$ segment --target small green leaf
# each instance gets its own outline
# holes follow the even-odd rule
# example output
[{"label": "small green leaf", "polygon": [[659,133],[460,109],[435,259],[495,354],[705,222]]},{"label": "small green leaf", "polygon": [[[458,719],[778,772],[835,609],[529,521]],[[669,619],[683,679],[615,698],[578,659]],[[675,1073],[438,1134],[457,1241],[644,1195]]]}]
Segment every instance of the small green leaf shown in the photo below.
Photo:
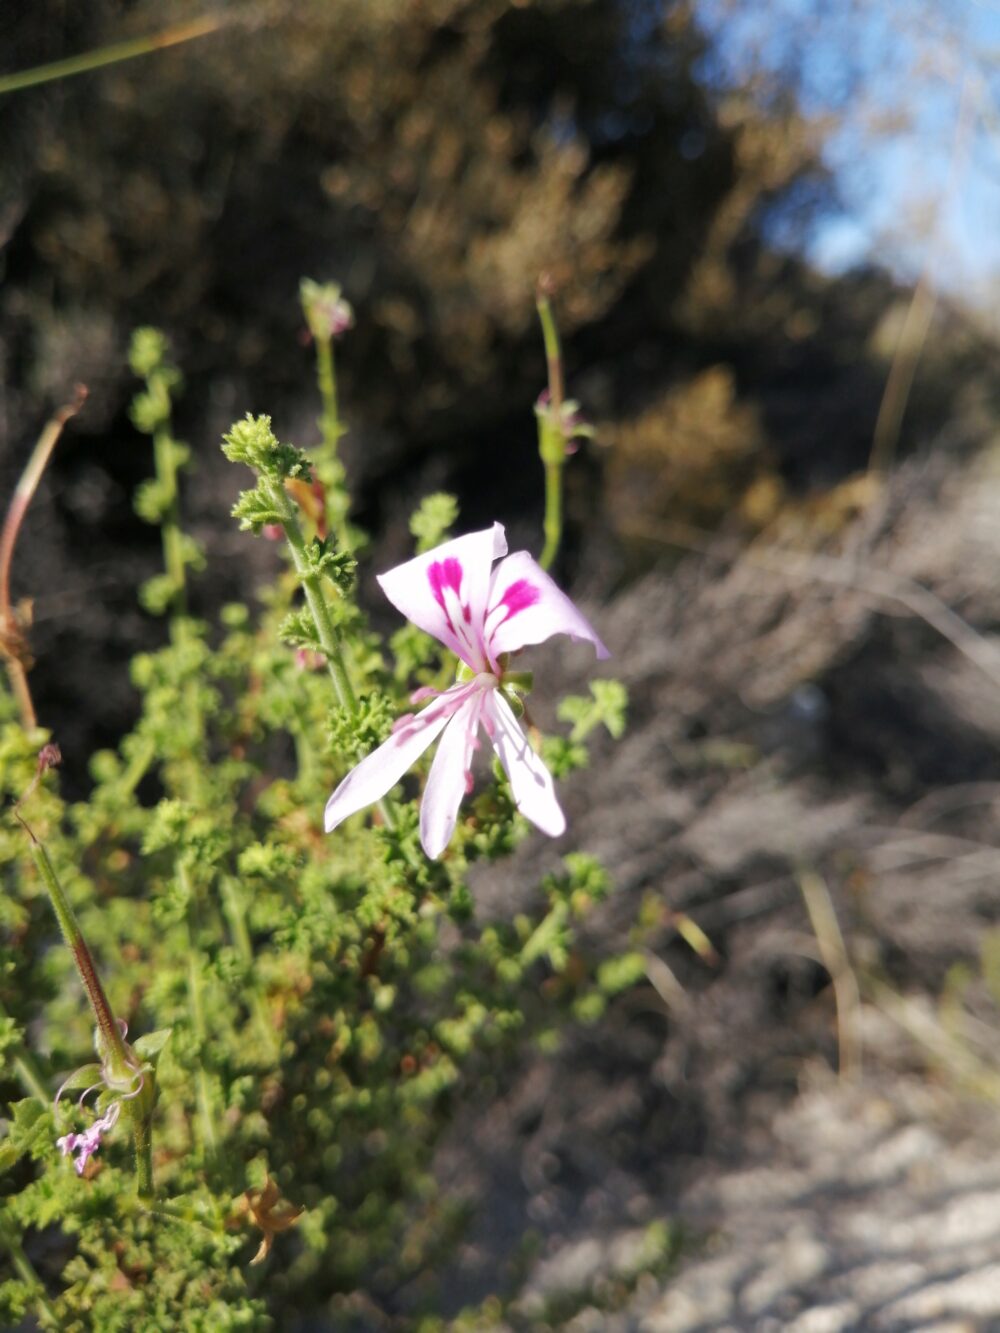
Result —
[{"label": "small green leaf", "polygon": [[173,498],[172,490],[157,478],[150,478],[141,484],[136,491],[133,503],[135,511],[142,520],[151,524],[160,524],[169,511]]},{"label": "small green leaf", "polygon": [[309,572],[329,579],[344,597],[353,590],[356,570],[356,561],[350,553],[339,551],[335,539],[331,534],[324,538],[315,537],[312,543],[305,549]]},{"label": "small green leaf", "polygon": [[256,487],[241,493],[231,512],[232,516],[238,519],[241,530],[250,530],[257,536],[266,525],[281,525],[283,517],[271,499],[262,488]]},{"label": "small green leaf", "polygon": [[369,752],[387,738],[391,731],[395,715],[391,701],[384,695],[376,691],[360,698],[353,709],[338,706],[330,710],[328,718],[330,748],[336,754],[351,760]]},{"label": "small green leaf", "polygon": [[224,437],[223,452],[230,461],[243,463],[256,471],[276,480],[294,479],[311,480],[311,468],[307,455],[296,447],[280,443],[272,430],[270,416],[253,417],[249,413],[243,420],[236,423]]},{"label": "small green leaf", "polygon": [[617,739],[623,734],[626,720],[627,696],[626,688],[617,680],[608,679],[590,682],[591,698],[583,696],[569,696],[562,701],[558,709],[559,719],[574,723],[569,739],[573,742],[581,742],[599,725],[603,724],[611,735]]},{"label": "small green leaf", "polygon": [[178,590],[177,582],[169,575],[165,573],[150,578],[141,585],[139,593],[139,600],[144,609],[154,615],[166,614]]},{"label": "small green leaf", "polygon": [[599,966],[597,973],[597,982],[600,989],[605,995],[612,996],[635,985],[646,977],[646,961],[643,953],[632,951],[607,960]]},{"label": "small green leaf", "polygon": [[411,517],[409,525],[411,533],[417,540],[417,553],[424,553],[441,543],[456,520],[459,511],[457,499],[451,494],[440,492],[425,497]]},{"label": "small green leaf", "polygon": [[12,1120],[8,1133],[6,1144],[18,1157],[26,1153],[34,1155],[51,1141],[53,1123],[50,1107],[34,1098],[26,1098],[11,1105]]},{"label": "small green leaf", "polygon": [[165,363],[169,347],[168,340],[163,332],[153,327],[143,326],[134,330],[131,341],[128,355],[130,368],[135,375],[141,378],[146,378]]},{"label": "small green leaf", "polygon": [[104,1076],[102,1066],[97,1063],[89,1063],[75,1070],[63,1083],[60,1090],[61,1095],[78,1089],[89,1089],[102,1082]]},{"label": "small green leaf", "polygon": [[308,608],[301,608],[290,612],[282,619],[278,632],[283,642],[297,648],[302,647],[322,652],[322,644],[312,615]]},{"label": "small green leaf", "polygon": [[155,1067],[157,1059],[172,1034],[172,1028],[165,1028],[153,1031],[138,1038],[132,1045],[132,1049],[142,1060],[150,1063]]}]

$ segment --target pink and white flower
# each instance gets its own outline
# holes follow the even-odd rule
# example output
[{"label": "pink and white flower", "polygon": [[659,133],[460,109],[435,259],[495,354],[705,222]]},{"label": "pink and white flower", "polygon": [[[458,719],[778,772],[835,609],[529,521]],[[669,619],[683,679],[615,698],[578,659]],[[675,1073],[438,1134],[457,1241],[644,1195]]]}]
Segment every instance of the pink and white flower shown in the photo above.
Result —
[{"label": "pink and white flower", "polygon": [[434,697],[421,712],[400,717],[390,738],[363,760],[342,781],[328,801],[325,814],[326,832],[385,795],[440,735],[423,796],[420,819],[421,840],[428,857],[437,858],[452,837],[461,800],[472,788],[471,765],[482,727],[506,770],[516,807],[543,832],[555,837],[564,831],[566,821],[555,795],[551,775],[529,743],[503,690],[509,654],[559,633],[592,643],[599,659],[610,656],[590,624],[527,552],[508,554],[504,528],[498,523],[489,529],[454,539],[383,574],[378,580],[387,597],[408,619],[456,653],[466,669],[457,683],[441,693],[420,689],[411,697],[414,703]]},{"label": "pink and white flower", "polygon": [[115,1019],[124,1045],[124,1067],[107,1058],[100,1063],[93,1063],[80,1067],[64,1080],[55,1096],[54,1109],[57,1113],[61,1099],[69,1088],[87,1084],[78,1101],[78,1106],[83,1111],[88,1097],[93,1093],[106,1097],[104,1113],[95,1117],[83,1133],[72,1132],[57,1138],[56,1143],[64,1158],[73,1154],[76,1173],[82,1176],[90,1159],[100,1148],[103,1137],[113,1130],[119,1119],[123,1104],[139,1097],[146,1085],[146,1078],[135,1054],[124,1040],[129,1029],[124,1019]]}]

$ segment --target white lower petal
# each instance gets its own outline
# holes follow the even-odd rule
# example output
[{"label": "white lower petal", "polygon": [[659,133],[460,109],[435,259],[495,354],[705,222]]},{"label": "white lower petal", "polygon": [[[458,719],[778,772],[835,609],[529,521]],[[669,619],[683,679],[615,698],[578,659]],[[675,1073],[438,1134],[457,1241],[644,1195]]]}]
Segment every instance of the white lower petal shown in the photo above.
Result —
[{"label": "white lower petal", "polygon": [[432,743],[474,689],[470,684],[449,689],[440,698],[394,733],[389,739],[359,763],[342,781],[328,800],[325,810],[325,829],[329,833],[346,818],[378,800],[392,788]]},{"label": "white lower petal", "polygon": [[515,804],[520,812],[542,831],[551,836],[557,836],[565,830],[566,821],[555,795],[552,777],[539,756],[532,749],[509,706],[498,691],[493,691],[484,701],[484,715],[492,726],[491,740],[509,779]]},{"label": "white lower petal", "polygon": [[421,842],[428,857],[434,859],[440,856],[453,835],[460,803],[467,790],[467,784],[484,696],[481,689],[461,706],[450,720],[443,733],[431,767],[421,804],[420,821]]}]

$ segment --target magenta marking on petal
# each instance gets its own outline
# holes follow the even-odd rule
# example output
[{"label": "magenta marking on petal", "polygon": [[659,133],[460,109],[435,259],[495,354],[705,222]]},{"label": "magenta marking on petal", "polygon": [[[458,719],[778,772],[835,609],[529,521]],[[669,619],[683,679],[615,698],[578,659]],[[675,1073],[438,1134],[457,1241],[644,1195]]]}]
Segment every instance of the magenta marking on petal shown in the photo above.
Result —
[{"label": "magenta marking on petal", "polygon": [[414,704],[426,701],[427,699],[439,697],[442,692],[431,686],[421,686],[410,695],[410,702]]},{"label": "magenta marking on petal", "polygon": [[445,602],[445,588],[449,589],[459,596],[463,575],[462,563],[454,556],[442,560],[433,562],[428,567],[427,574],[433,596],[444,613],[450,629],[455,632]]},{"label": "magenta marking on petal", "polygon": [[474,780],[471,770],[467,770],[465,773],[465,790],[467,795],[472,793],[474,786]]},{"label": "magenta marking on petal", "polygon": [[497,605],[502,605],[506,607],[506,613],[499,623],[503,623],[511,617],[536,604],[540,599],[541,594],[539,588],[525,579],[519,579],[513,583],[506,589]]},{"label": "magenta marking on petal", "polygon": [[417,714],[408,713],[397,718],[392,725],[389,741],[395,744],[403,744],[410,738],[418,728]]}]

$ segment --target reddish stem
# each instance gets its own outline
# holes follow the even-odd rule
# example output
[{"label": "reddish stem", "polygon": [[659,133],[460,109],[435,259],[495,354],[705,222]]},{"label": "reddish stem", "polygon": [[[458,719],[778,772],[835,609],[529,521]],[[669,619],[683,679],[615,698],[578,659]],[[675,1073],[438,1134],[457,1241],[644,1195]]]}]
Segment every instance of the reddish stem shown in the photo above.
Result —
[{"label": "reddish stem", "polygon": [[57,442],[67,421],[81,409],[88,393],[86,386],[76,385],[73,400],[58,410],[43,429],[12,497],[0,536],[0,656],[4,656],[12,688],[18,702],[22,723],[28,730],[38,724],[27,681],[27,670],[30,660],[22,619],[12,607],[10,599],[10,572],[15,546],[26,513]]}]

